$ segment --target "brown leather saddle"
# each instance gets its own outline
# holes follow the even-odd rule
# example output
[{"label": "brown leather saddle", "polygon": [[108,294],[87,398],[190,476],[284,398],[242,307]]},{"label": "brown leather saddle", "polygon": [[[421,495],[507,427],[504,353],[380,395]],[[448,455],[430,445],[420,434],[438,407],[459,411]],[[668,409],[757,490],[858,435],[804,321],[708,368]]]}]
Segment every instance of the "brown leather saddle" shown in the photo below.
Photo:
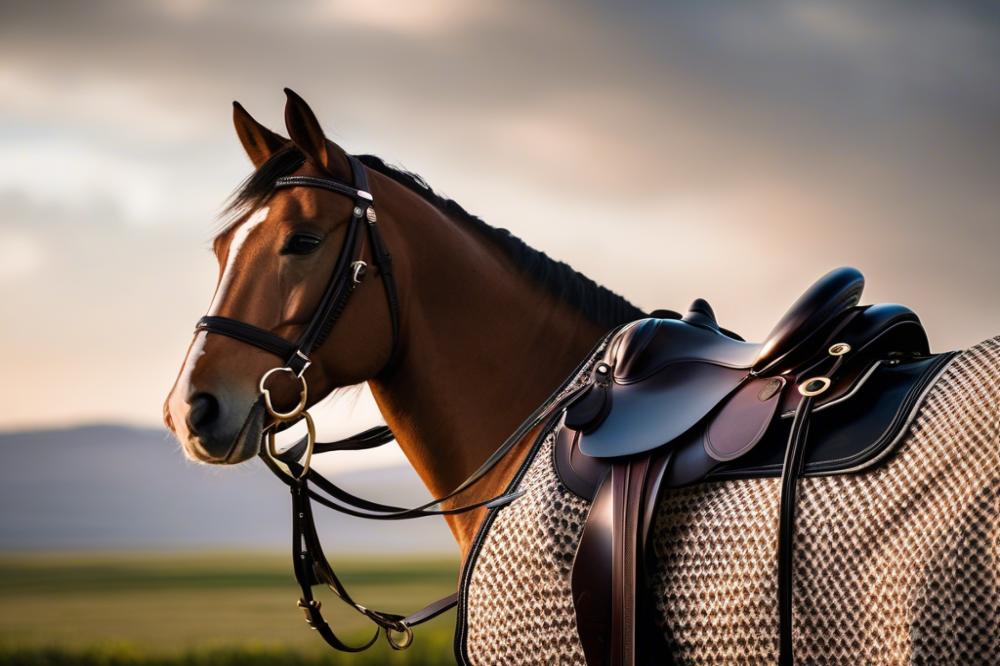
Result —
[{"label": "brown leather saddle", "polygon": [[791,665],[791,573],[796,481],[799,476],[856,473],[885,460],[903,435],[921,398],[951,355],[931,355],[926,335],[915,313],[900,305],[858,306],[865,280],[857,269],[839,268],[819,279],[789,310],[762,344],[748,343],[719,327],[710,306],[699,298],[683,319],[649,318],[628,324],[611,339],[586,388],[568,408],[556,438],[555,461],[559,476],[571,491],[592,503],[573,564],[572,583],[578,630],[589,665],[661,663],[670,659],[660,628],[652,626],[643,580],[649,533],[660,492],[665,488],[724,479],[772,476],[782,478],[781,511],[777,541],[779,572],[780,662]]}]

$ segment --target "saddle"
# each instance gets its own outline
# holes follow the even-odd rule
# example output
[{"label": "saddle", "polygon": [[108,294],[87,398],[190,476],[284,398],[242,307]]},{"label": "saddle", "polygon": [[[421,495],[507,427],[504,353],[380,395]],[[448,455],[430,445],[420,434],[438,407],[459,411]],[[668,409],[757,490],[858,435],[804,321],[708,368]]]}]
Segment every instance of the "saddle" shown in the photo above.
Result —
[{"label": "saddle", "polygon": [[660,629],[651,625],[644,582],[649,533],[660,493],[668,488],[732,478],[782,477],[778,543],[780,664],[792,664],[792,547],[797,479],[802,476],[861,472],[887,458],[901,439],[923,394],[950,356],[930,354],[927,337],[916,314],[901,305],[858,306],[865,280],[855,268],[839,268],[822,277],[795,302],[762,343],[751,343],[720,327],[709,304],[699,298],[683,318],[649,318],[630,323],[616,333],[593,368],[590,381],[567,408],[555,445],[555,470],[569,490],[592,503],[573,564],[571,578],[579,635],[589,665],[663,663],[670,659]]}]

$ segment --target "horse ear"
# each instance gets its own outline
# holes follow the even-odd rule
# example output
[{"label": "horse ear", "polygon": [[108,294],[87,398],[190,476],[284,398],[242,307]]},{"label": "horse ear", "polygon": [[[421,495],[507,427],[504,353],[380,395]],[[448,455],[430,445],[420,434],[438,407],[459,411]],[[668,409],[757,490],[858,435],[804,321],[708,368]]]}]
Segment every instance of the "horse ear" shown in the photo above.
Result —
[{"label": "horse ear", "polygon": [[302,98],[293,91],[286,88],[287,101],[285,111],[286,128],[292,141],[314,164],[343,179],[351,179],[351,168],[345,151],[334,143],[327,139],[314,113]]},{"label": "horse ear", "polygon": [[288,144],[289,140],[271,131],[255,120],[238,101],[233,101],[233,121],[238,136],[243,146],[254,166],[259,168],[270,156],[283,147]]},{"label": "horse ear", "polygon": [[322,128],[308,104],[291,89],[285,87],[285,93],[288,97],[285,107],[285,126],[292,141],[306,156],[314,164],[331,174],[347,180],[351,179],[351,165],[343,148],[326,138]]}]

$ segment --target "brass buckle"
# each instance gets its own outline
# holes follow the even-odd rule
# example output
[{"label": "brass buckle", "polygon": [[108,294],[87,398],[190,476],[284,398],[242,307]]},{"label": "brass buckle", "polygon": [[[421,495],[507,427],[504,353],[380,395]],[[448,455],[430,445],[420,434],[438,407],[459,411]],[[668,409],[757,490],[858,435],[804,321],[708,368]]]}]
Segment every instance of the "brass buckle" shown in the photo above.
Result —
[{"label": "brass buckle", "polygon": [[307,442],[306,451],[299,463],[302,468],[300,473],[296,474],[287,463],[280,458],[276,446],[276,433],[274,428],[269,429],[266,434],[267,438],[267,453],[281,470],[288,476],[297,480],[303,478],[308,472],[310,468],[311,460],[316,439],[316,433],[313,420],[309,412],[303,411],[302,416],[306,423],[307,429]]},{"label": "brass buckle", "polygon": [[[308,389],[306,381],[303,375],[296,374],[291,368],[285,367],[276,367],[266,372],[262,377],[259,383],[259,389],[264,398],[266,407],[270,415],[274,418],[280,421],[287,421],[295,418],[304,411],[308,398]],[[266,385],[269,378],[277,372],[286,372],[297,378],[301,382],[300,401],[290,412],[279,412],[273,405],[270,392]]]},{"label": "brass buckle", "polygon": [[[393,626],[383,626],[386,639],[392,649],[397,650],[405,650],[412,644],[414,636],[412,628],[403,621],[399,621]],[[392,634],[395,633],[403,634],[401,640],[397,641]]]},{"label": "brass buckle", "polygon": [[311,600],[307,602],[303,599],[300,598],[297,603],[297,607],[303,610],[307,624],[314,628],[312,610],[319,611],[322,605],[320,601],[316,600]]}]

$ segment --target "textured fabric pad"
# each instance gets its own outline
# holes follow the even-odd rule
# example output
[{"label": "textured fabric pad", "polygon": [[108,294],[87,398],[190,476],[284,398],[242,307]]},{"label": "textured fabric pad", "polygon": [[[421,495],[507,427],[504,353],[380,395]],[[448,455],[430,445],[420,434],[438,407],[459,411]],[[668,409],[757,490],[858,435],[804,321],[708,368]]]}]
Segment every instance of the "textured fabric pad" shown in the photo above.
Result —
[{"label": "textured fabric pad", "polygon": [[[897,454],[880,466],[861,474],[803,479],[800,483],[795,542],[794,639],[799,664],[999,663],[1000,656],[1000,336],[971,348],[954,359],[931,389]],[[777,661],[776,554],[779,479],[753,479],[709,483],[663,493],[652,536],[654,557],[649,583],[659,623],[678,664],[773,664]],[[472,664],[585,664],[577,636],[570,584],[570,568],[589,505],[562,486],[553,467],[551,434],[539,449],[519,485],[528,494],[497,513],[473,563],[466,591],[465,649]]]}]

